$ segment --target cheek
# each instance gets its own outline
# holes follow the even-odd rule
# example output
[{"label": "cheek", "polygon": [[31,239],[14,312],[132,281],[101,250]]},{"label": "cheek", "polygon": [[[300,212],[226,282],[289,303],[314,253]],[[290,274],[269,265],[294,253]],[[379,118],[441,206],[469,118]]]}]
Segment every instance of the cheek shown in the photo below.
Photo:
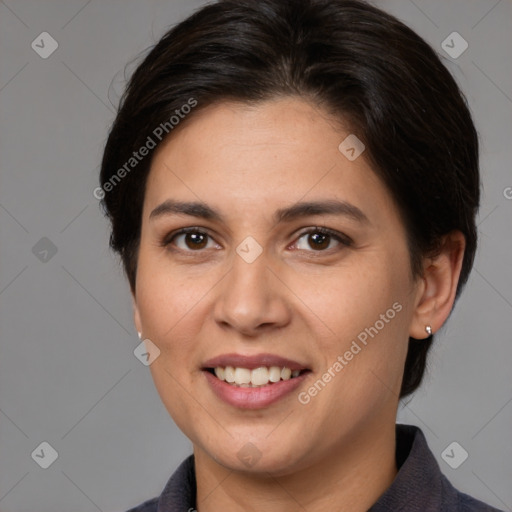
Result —
[{"label": "cheek", "polygon": [[207,280],[204,276],[193,276],[184,278],[170,268],[163,258],[148,258],[142,249],[139,259],[139,264],[137,277],[136,300],[144,335],[152,340],[160,349],[164,356],[172,354],[174,360],[183,357],[182,351],[191,350],[193,345],[189,341],[200,331],[201,323],[190,320],[197,315],[201,305],[201,299],[206,292]]},{"label": "cheek", "polygon": [[202,325],[197,316],[201,314],[201,298],[205,292],[200,279],[185,279],[177,273],[171,270],[158,258],[149,258],[142,252],[140,256],[137,280],[137,305],[145,338],[149,338],[160,350],[160,355],[149,367],[156,388],[165,407],[180,429],[186,432],[191,432],[190,422],[199,422],[201,414],[195,406],[196,402],[188,400],[184,388],[193,386],[193,380],[199,378],[195,374],[191,376],[190,369],[197,357],[197,347],[193,340],[198,339]]},{"label": "cheek", "polygon": [[[332,337],[337,337],[345,340],[354,338],[364,329],[374,325],[392,306],[396,302],[404,303],[410,285],[406,267],[395,268],[386,261],[374,261],[371,257],[359,265],[350,265],[311,275],[303,273],[294,277],[293,288],[297,295],[316,316],[310,314],[312,321],[312,328],[316,327]],[[396,312],[392,310],[390,315]]]},{"label": "cheek", "polygon": [[[387,258],[369,256],[363,265],[337,269],[328,275],[304,276],[297,283],[297,295],[307,298],[307,306],[318,315],[308,314],[311,320],[310,331],[314,333],[324,368],[329,370],[342,357],[343,370],[338,370],[333,388],[339,389],[327,400],[333,400],[332,407],[336,408],[374,401],[391,392],[398,394],[407,348],[409,324],[412,313],[409,307],[411,285],[408,262],[408,252],[404,249],[400,254]],[[344,400],[339,400],[338,396],[345,396]]]}]

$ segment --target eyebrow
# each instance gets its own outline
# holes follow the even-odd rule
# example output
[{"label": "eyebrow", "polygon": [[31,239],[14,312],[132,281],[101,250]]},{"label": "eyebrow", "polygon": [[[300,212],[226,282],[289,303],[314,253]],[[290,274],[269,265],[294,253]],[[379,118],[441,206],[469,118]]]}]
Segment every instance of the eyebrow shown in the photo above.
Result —
[{"label": "eyebrow", "polygon": [[[316,215],[341,215],[352,219],[361,223],[369,223],[367,216],[357,207],[345,201],[335,200],[324,200],[322,201],[310,201],[297,203],[289,207],[283,208],[276,211],[273,217],[275,223],[287,222],[304,217]],[[153,219],[169,215],[185,215],[215,221],[224,222],[224,218],[219,212],[203,202],[184,202],[168,199],[159,205],[150,213],[149,218]]]}]

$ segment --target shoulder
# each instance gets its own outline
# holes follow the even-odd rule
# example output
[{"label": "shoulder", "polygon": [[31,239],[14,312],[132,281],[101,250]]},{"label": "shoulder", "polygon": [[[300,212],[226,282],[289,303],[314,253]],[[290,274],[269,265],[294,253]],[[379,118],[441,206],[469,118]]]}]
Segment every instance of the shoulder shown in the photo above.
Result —
[{"label": "shoulder", "polygon": [[144,502],[138,506],[130,509],[126,512],[157,512],[158,503],[159,499],[157,496],[156,498],[150,499]]},{"label": "shoulder", "polygon": [[442,472],[433,453],[428,446],[425,436],[419,428],[414,426],[398,424],[396,428],[396,459],[398,472],[392,484],[371,509],[371,512],[411,511],[434,512],[500,512],[500,511],[456,489]]},{"label": "shoulder", "polygon": [[194,457],[191,455],[183,461],[171,476],[160,496],[150,499],[127,511],[128,512],[155,512],[163,510],[169,511],[173,510],[195,510],[195,505],[196,489]]},{"label": "shoulder", "polygon": [[444,477],[443,480],[443,486],[445,490],[444,494],[446,498],[441,510],[461,512],[504,512],[472,497],[458,490]]}]

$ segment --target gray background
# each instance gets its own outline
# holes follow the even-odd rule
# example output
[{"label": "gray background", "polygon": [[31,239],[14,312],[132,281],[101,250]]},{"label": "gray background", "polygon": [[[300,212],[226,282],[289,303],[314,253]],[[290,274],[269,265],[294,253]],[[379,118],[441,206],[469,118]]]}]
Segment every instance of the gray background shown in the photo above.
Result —
[{"label": "gray background", "polygon": [[[0,512],[122,511],[160,493],[172,471],[192,448],[171,420],[154,389],[149,370],[132,355],[139,342],[133,326],[129,291],[118,263],[108,249],[108,227],[93,196],[103,146],[124,81],[125,65],[157,40],[168,26],[180,20],[204,2],[187,0],[71,0],[0,0],[0,179],[0,300],[1,314],[0,401]],[[374,2],[396,15],[434,45],[467,94],[481,136],[484,195],[479,219],[480,249],[470,281],[450,320],[437,338],[425,383],[415,397],[402,406],[398,420],[422,427],[443,471],[458,488],[505,510],[512,510],[512,380],[510,376],[512,325],[512,144],[512,4],[510,0],[391,0]],[[469,42],[469,48],[457,59],[447,56],[440,44],[455,30]],[[440,455],[451,442],[457,441],[470,455],[458,469],[451,469]],[[59,457],[48,469],[41,469],[30,455],[44,440],[54,447]],[[60,46],[45,60],[30,47],[33,40],[46,30]],[[46,236],[58,251],[53,256],[48,241],[38,242]]]}]

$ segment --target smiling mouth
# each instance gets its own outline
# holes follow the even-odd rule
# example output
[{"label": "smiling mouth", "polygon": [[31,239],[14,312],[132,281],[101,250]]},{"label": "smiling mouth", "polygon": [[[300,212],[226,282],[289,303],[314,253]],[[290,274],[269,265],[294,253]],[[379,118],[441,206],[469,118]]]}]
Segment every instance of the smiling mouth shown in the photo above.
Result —
[{"label": "smiling mouth", "polygon": [[272,366],[268,367],[264,366],[252,369],[240,367],[226,366],[227,367],[218,366],[214,368],[205,368],[205,370],[214,375],[220,380],[235,387],[261,387],[296,378],[305,373],[311,371],[306,369],[300,370],[292,370],[287,367]]}]

